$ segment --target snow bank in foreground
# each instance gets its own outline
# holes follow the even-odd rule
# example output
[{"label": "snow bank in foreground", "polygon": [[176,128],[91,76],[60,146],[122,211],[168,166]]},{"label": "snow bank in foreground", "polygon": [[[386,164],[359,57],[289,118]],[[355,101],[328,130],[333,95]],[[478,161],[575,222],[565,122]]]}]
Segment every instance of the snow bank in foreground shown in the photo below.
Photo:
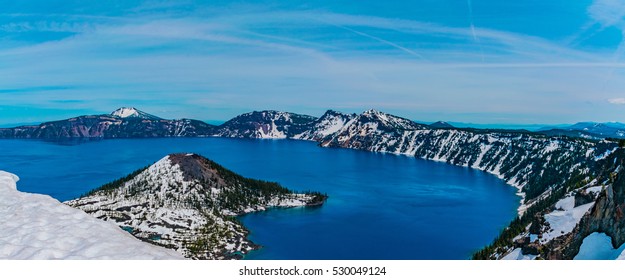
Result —
[{"label": "snow bank in foreground", "polygon": [[10,173],[0,171],[0,259],[182,259],[181,255],[174,251],[165,249],[140,241],[113,224],[96,219],[81,211],[65,205],[47,195],[30,194],[17,191],[16,183],[20,178]]},{"label": "snow bank in foreground", "polygon": [[623,251],[625,250],[625,244],[616,249],[612,248],[611,238],[604,233],[600,233],[594,232],[585,238],[583,241],[578,254],[573,258],[576,260],[605,260],[624,259]]}]

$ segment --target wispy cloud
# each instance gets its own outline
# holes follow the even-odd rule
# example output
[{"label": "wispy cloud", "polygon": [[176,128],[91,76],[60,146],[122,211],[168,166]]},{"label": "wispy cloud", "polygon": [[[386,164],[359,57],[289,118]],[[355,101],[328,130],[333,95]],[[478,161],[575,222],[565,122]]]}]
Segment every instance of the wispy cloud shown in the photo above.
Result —
[{"label": "wispy cloud", "polygon": [[588,9],[588,12],[591,18],[604,27],[615,26],[622,26],[625,21],[625,2],[618,0],[595,0],[592,4]]},{"label": "wispy cloud", "polygon": [[[615,27],[619,29],[621,33],[621,40],[618,46],[614,51],[612,57],[612,61],[615,63],[619,62],[625,52],[625,2],[617,0],[595,0],[588,9],[588,13],[590,17],[594,22],[596,24],[600,25],[600,30],[611,27]],[[615,76],[614,69],[605,75],[605,77],[601,83],[601,92],[605,92],[608,84],[611,83]],[[599,32],[595,32],[593,36]]]},{"label": "wispy cloud", "polygon": [[625,98],[611,98],[613,99],[608,99],[608,102],[612,104],[619,105],[625,105]]}]

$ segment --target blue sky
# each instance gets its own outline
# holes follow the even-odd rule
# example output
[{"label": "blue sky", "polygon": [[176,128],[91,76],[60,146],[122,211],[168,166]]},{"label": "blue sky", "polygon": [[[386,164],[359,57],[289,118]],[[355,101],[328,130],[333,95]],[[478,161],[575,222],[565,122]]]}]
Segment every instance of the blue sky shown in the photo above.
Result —
[{"label": "blue sky", "polygon": [[625,2],[616,0],[541,1],[445,0],[404,1],[155,1],[118,0],[103,1],[18,0],[5,3],[0,11],[0,125],[60,119],[81,114],[107,113],[121,106],[133,106],[166,118],[193,118],[205,120],[224,120],[247,111],[269,109],[283,110],[320,116],[326,109],[357,113],[372,108],[422,121],[450,121],[499,124],[550,124],[583,121],[625,121]]}]

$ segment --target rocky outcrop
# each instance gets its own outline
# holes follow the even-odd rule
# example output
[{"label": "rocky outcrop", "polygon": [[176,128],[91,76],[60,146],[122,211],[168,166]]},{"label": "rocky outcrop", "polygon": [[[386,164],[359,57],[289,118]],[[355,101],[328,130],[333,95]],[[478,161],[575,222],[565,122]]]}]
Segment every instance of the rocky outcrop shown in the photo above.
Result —
[{"label": "rocky outcrop", "polygon": [[600,179],[605,179],[610,182],[599,195],[595,201],[594,206],[587,215],[585,215],[572,233],[555,245],[553,250],[545,256],[552,259],[572,259],[576,256],[583,241],[586,237],[595,232],[603,233],[612,238],[612,244],[615,249],[625,243],[625,171],[623,167],[625,164],[625,151],[620,149],[604,161],[605,165]]}]

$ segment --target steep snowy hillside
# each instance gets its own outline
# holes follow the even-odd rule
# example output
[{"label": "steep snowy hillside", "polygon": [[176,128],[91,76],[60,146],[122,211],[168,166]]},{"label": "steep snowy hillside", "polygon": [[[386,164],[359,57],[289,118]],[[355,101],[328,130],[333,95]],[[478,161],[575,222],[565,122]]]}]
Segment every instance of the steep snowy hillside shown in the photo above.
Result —
[{"label": "steep snowy hillside", "polygon": [[17,176],[0,170],[0,259],[182,259],[179,253],[142,242],[122,230],[114,224],[96,219],[79,210],[69,207],[46,195],[22,193],[16,190]]},{"label": "steep snowy hillside", "polygon": [[337,132],[345,126],[349,122],[358,116],[355,114],[345,114],[332,110],[328,110],[325,114],[314,122],[312,126],[305,131],[299,134],[293,136],[293,139],[307,140],[314,141],[319,141],[324,138]]},{"label": "steep snowy hillside", "polygon": [[376,142],[383,141],[393,141],[395,137],[399,137],[404,131],[409,131],[426,129],[427,126],[402,118],[374,110],[368,110],[363,113],[345,120],[342,127],[334,127],[334,133],[330,133],[320,140],[322,146],[331,146],[328,144],[335,141],[344,142],[350,142],[350,144],[343,147],[350,148],[370,150],[376,149],[371,146]]},{"label": "steep snowy hillside", "polygon": [[591,142],[579,139],[556,137],[548,137],[538,134],[513,131],[445,129],[436,129],[403,123],[399,125],[388,125],[399,123],[387,121],[395,117],[373,118],[367,112],[349,122],[337,132],[322,139],[321,145],[327,147],[339,147],[408,155],[483,170],[498,176],[519,189],[520,195],[526,196],[528,201],[538,197],[551,188],[562,184],[573,178],[590,172],[597,159],[610,154],[616,148],[616,144],[611,142]]},{"label": "steep snowy hillside", "polygon": [[514,220],[491,245],[476,253],[473,258],[481,259],[506,258],[572,259],[577,258],[588,258],[594,255],[590,250],[593,246],[598,245],[596,237],[598,233],[605,233],[616,249],[625,244],[625,224],[622,220],[625,201],[624,189],[625,183],[625,173],[623,169],[625,162],[625,150],[620,148],[604,156],[596,157],[594,168],[582,178],[574,179],[551,189],[538,201],[528,209],[526,214]]},{"label": "steep snowy hillside", "polygon": [[300,115],[292,113],[275,111],[254,111],[254,112],[243,114],[232,119],[219,126],[213,136],[224,137],[246,138],[279,139],[290,138],[307,130],[317,118],[305,115]]},{"label": "steep snowy hillside", "polygon": [[179,251],[187,257],[197,259],[236,259],[258,247],[247,239],[248,231],[232,217],[241,214],[264,210],[270,207],[288,207],[320,205],[324,202],[325,196],[317,193],[297,194],[274,183],[255,180],[242,177],[201,156],[193,154],[174,154],[165,157],[148,168],[134,173],[127,177],[106,185],[82,198],[66,202],[70,206],[78,208],[98,218],[114,222],[141,240]]},{"label": "steep snowy hillside", "polygon": [[553,245],[543,250],[546,258],[557,259],[571,259],[577,255],[585,238],[596,233],[603,233],[611,238],[612,244],[616,249],[625,243],[625,149],[619,150],[602,160],[601,173],[583,189],[573,192],[575,197],[574,209],[587,205],[588,210],[584,211],[584,215],[580,215],[575,227],[560,230],[565,234],[557,234]]}]

